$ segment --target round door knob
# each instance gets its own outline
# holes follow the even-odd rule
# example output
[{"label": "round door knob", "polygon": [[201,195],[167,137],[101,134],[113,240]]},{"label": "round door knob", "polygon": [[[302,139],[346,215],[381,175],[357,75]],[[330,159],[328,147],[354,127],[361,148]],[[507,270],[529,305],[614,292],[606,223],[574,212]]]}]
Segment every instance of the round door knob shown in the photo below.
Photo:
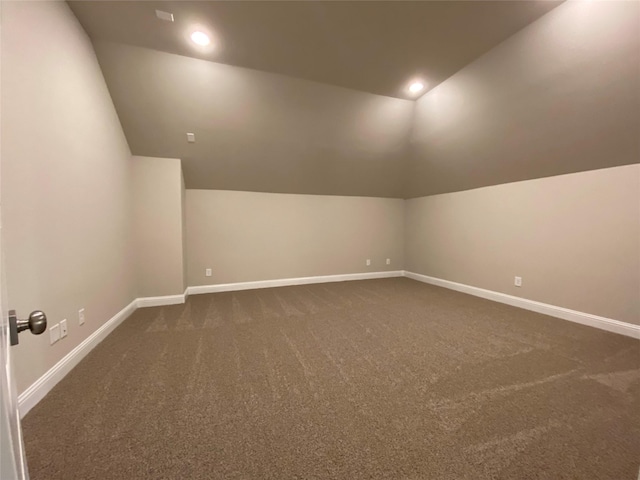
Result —
[{"label": "round door knob", "polygon": [[43,311],[37,310],[32,312],[29,316],[28,323],[28,327],[31,332],[36,335],[43,333],[46,329],[47,325],[47,319],[46,315]]}]

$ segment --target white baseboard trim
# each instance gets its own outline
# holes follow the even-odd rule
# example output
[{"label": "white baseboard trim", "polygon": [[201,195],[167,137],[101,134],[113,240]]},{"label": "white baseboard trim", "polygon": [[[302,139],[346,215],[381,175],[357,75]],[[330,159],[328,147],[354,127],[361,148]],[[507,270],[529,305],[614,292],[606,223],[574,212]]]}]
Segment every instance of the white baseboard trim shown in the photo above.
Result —
[{"label": "white baseboard trim", "polygon": [[180,304],[184,303],[189,294],[221,292],[282,286],[369,279],[403,276],[404,271],[391,271],[389,272],[380,272],[309,277],[214,285],[189,287],[182,294],[163,296],[137,298],[115,315],[97,330],[65,356],[23,392],[17,397],[21,419],[95,347],[119,325],[139,308],[157,306]]},{"label": "white baseboard trim", "polygon": [[380,272],[346,274],[280,279],[234,283],[192,286],[188,287],[187,291],[187,295],[235,291],[277,287],[299,285],[323,283],[347,281],[373,279],[397,277],[403,276],[404,271],[384,271]]},{"label": "white baseboard trim", "polygon": [[137,300],[135,300],[120,311],[59,361],[41,377],[23,392],[19,395],[18,400],[20,415],[21,419],[61,380],[96,346],[137,309]]},{"label": "white baseboard trim", "polygon": [[164,296],[137,298],[115,315],[56,364],[34,383],[18,396],[18,400],[21,419],[25,415],[94,348],[138,308],[178,304],[184,303],[188,295],[299,285],[396,277],[404,276],[422,282],[454,290],[506,304],[635,338],[640,339],[640,326],[522,298],[407,271],[387,271],[380,272],[304,277],[188,287],[184,294]]},{"label": "white baseboard trim", "polygon": [[640,326],[612,319],[539,302],[519,297],[441,279],[411,272],[405,271],[403,276],[422,282],[454,290],[539,313],[597,328],[635,338],[640,340]]},{"label": "white baseboard trim", "polygon": [[186,303],[185,302],[188,295],[186,289],[184,294],[170,295],[165,296],[145,297],[139,298],[135,300],[137,308],[171,305]]}]

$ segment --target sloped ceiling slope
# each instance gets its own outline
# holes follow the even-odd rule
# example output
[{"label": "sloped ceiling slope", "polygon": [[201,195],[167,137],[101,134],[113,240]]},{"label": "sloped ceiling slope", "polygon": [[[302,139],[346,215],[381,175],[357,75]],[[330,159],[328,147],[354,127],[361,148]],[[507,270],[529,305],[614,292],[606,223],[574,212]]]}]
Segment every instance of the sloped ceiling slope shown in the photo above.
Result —
[{"label": "sloped ceiling slope", "polygon": [[[93,40],[120,43],[280,74],[387,96],[406,98],[406,85],[412,75],[424,75],[430,89],[511,35],[558,5],[559,1],[306,1],[80,1],[68,2]],[[199,50],[187,38],[196,25],[212,35],[215,48]],[[173,13],[175,22],[164,22],[155,17],[155,9]]]},{"label": "sloped ceiling slope", "polygon": [[567,2],[524,29],[438,86],[417,102],[408,155],[406,197],[416,197],[640,162],[640,2]]},{"label": "sloped ceiling slope", "polygon": [[[640,4],[636,2],[565,2],[471,63],[415,102],[128,45],[95,41],[96,52],[132,151],[136,155],[182,158],[187,188],[196,188],[268,192],[374,196],[407,198],[462,190],[496,184],[640,162],[640,96]],[[186,132],[196,133],[196,143],[187,143]]]},{"label": "sloped ceiling slope", "polygon": [[[254,70],[245,69],[132,46],[97,42],[94,46],[132,152],[137,155],[182,158],[186,188],[198,188],[294,193],[394,197],[403,196],[405,151],[415,102],[370,94]],[[186,133],[195,133],[196,143],[188,143]]]}]

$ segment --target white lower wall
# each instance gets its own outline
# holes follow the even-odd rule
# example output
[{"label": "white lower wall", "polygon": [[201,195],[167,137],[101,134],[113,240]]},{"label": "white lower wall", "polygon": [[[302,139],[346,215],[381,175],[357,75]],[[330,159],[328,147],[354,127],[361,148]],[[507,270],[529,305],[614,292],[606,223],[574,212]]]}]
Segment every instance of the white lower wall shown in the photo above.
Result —
[{"label": "white lower wall", "polygon": [[[412,199],[406,202],[406,254],[405,269],[411,272],[532,300],[625,322],[640,324],[640,164],[506,184],[467,191]],[[523,277],[522,288],[514,285],[514,276]]]},{"label": "white lower wall", "polygon": [[[193,286],[328,275],[403,270],[403,237],[404,225],[403,200],[382,198],[281,194],[229,191],[199,190],[186,190],[188,285]],[[212,268],[212,277],[205,277],[206,268]],[[366,266],[366,259],[371,259],[371,266]],[[392,261],[386,265],[387,257]]]},{"label": "white lower wall", "polygon": [[136,268],[138,292],[139,297],[150,297],[181,294],[185,291],[184,266],[183,223],[183,183],[180,159],[133,156],[132,160],[133,180],[133,208],[136,257]]},{"label": "white lower wall", "polygon": [[[23,391],[101,327],[136,297],[131,214],[131,155],[90,41],[65,2],[20,2],[2,2],[2,83],[1,87],[2,227],[7,296],[3,300],[5,308],[13,308],[24,319],[34,309],[45,310],[50,325],[68,319],[68,336],[50,346],[48,331],[38,336],[22,333],[19,345],[11,348],[18,391]],[[85,308],[86,323],[79,326],[78,311]]]}]

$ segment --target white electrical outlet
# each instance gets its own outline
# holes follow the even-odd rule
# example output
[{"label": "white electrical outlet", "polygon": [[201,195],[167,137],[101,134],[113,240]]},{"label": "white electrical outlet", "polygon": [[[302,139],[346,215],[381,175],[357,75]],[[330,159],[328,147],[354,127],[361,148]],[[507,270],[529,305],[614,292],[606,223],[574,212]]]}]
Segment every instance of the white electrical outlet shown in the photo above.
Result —
[{"label": "white electrical outlet", "polygon": [[193,133],[187,133],[187,139],[188,143],[195,143],[195,134]]},{"label": "white electrical outlet", "polygon": [[212,270],[211,268],[207,268],[205,271],[205,276],[207,277],[211,277],[212,275]]},{"label": "white electrical outlet", "polygon": [[372,260],[368,259],[366,261],[366,266],[370,266],[371,265],[371,261]]},{"label": "white electrical outlet", "polygon": [[63,338],[67,336],[68,332],[67,323],[67,319],[63,319],[60,323],[60,338]]},{"label": "white electrical outlet", "polygon": [[84,308],[83,308],[79,310],[78,315],[79,325],[83,325],[85,322],[85,312]]},{"label": "white electrical outlet", "polygon": [[514,280],[514,285],[518,287],[521,287],[522,285],[522,277],[516,276]]},{"label": "white electrical outlet", "polygon": [[50,336],[50,344],[53,344],[57,342],[60,338],[60,329],[59,324],[55,324],[49,328]]},{"label": "white electrical outlet", "polygon": [[387,258],[386,260],[386,264],[389,265],[390,265],[391,261],[391,259]]}]

